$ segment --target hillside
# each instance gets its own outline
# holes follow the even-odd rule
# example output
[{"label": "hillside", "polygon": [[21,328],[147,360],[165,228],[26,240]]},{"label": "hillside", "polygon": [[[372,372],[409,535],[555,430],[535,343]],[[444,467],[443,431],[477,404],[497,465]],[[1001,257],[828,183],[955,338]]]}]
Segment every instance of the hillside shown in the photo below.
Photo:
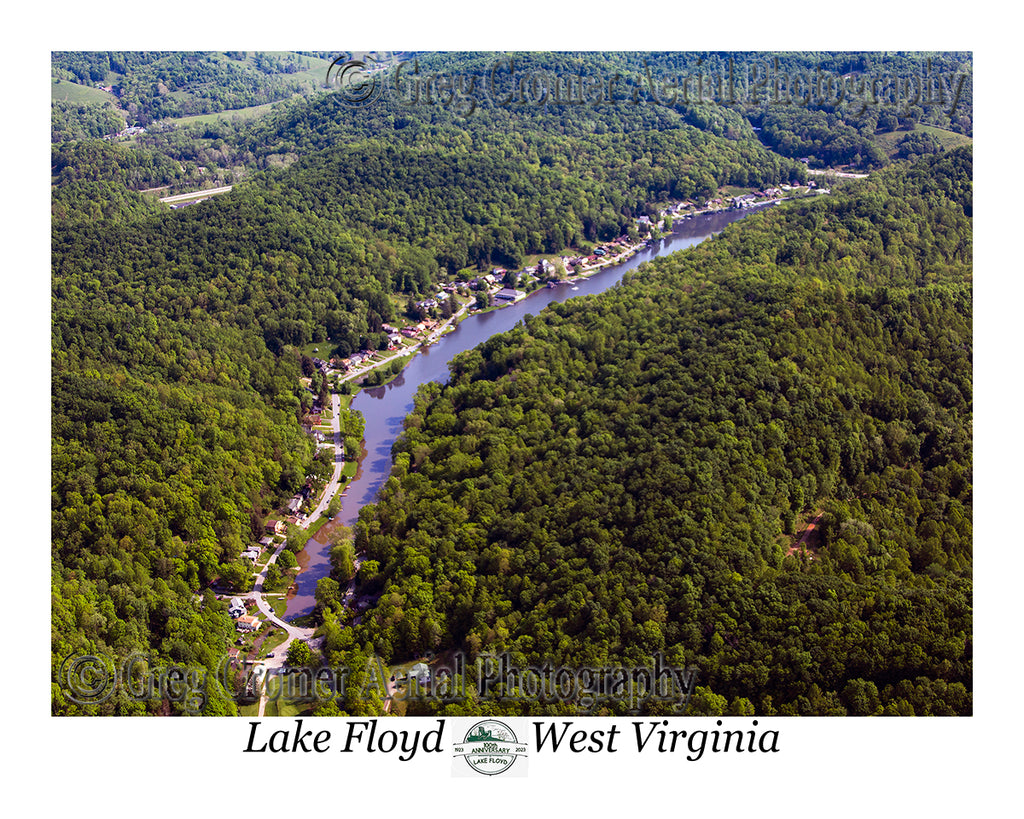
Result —
[{"label": "hillside", "polygon": [[[697,713],[820,714],[965,714],[971,712],[971,344],[971,155],[961,150],[879,175],[846,193],[749,217],[703,247],[650,264],[613,292],[560,305],[457,360],[450,385],[424,387],[395,452],[395,467],[378,504],[363,510],[355,541],[371,560],[362,581],[381,598],[352,632],[329,629],[328,658],[352,661],[367,641],[386,658],[398,660],[431,651],[508,654],[514,664],[601,667],[635,664],[661,651],[670,663],[700,667]],[[493,713],[566,713],[567,703],[537,704],[506,689],[507,703],[421,706],[428,710],[469,707]],[[797,536],[796,521],[820,513],[820,540],[812,556],[786,555]]]}]

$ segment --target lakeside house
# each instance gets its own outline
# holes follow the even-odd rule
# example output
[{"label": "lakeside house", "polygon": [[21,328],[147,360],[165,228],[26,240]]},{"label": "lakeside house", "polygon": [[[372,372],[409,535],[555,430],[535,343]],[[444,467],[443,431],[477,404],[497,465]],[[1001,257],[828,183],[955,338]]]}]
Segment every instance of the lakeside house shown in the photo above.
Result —
[{"label": "lakeside house", "polygon": [[523,291],[511,288],[503,288],[493,295],[495,299],[512,303],[516,302],[526,297],[527,294]]}]

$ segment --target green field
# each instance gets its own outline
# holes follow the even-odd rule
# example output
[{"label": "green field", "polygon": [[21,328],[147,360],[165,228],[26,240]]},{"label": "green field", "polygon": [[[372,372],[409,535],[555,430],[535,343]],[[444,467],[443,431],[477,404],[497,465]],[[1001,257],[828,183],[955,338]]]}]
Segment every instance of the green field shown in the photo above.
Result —
[{"label": "green field", "polygon": [[283,100],[276,102],[263,104],[244,108],[228,110],[214,113],[170,118],[166,118],[163,122],[169,124],[184,126],[196,124],[211,124],[223,120],[230,122],[235,119],[242,120],[255,119],[268,113],[276,106],[284,104],[289,100]]},{"label": "green field", "polygon": [[[934,126],[918,124],[914,130],[925,133],[931,136],[947,151],[962,145],[970,145],[973,141],[971,137]],[[911,131],[894,131],[875,135],[875,141],[887,155],[892,156],[896,154],[896,144]]]},{"label": "green field", "polygon": [[51,82],[51,99],[65,101],[75,104],[103,104],[108,103],[116,107],[116,98],[111,94],[94,87],[82,85],[64,80]]}]

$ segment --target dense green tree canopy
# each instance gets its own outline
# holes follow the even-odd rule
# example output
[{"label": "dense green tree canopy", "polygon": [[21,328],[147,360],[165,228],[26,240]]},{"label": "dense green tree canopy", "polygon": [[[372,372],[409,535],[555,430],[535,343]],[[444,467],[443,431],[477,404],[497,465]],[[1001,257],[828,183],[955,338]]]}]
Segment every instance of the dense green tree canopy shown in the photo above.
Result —
[{"label": "dense green tree canopy", "polygon": [[[356,545],[379,563],[382,597],[357,631],[356,645],[369,640],[383,656],[401,658],[436,649],[507,652],[524,666],[545,661],[579,667],[644,662],[656,651],[701,668],[701,684],[728,702],[750,701],[759,713],[970,713],[971,676],[971,155],[958,153],[881,176],[851,192],[750,217],[695,251],[657,260],[605,295],[561,304],[456,360],[450,385],[424,387],[395,452],[395,468],[378,504],[363,510]],[[820,515],[821,545],[812,561],[788,555],[794,514]]]}]

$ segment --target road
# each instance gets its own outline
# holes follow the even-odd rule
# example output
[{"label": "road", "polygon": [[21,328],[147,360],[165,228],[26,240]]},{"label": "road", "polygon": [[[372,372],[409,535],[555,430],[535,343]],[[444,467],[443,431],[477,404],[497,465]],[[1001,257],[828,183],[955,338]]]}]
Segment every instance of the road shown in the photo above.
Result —
[{"label": "road", "polygon": [[810,175],[829,175],[841,178],[860,179],[867,178],[869,174],[865,173],[860,174],[836,171],[828,169],[808,169],[807,172]]},{"label": "road", "polygon": [[165,203],[173,203],[208,197],[232,191],[233,185],[221,187],[169,196],[160,198],[159,201]]},{"label": "road", "polygon": [[253,671],[257,673],[259,668],[263,669],[260,680],[261,694],[258,716],[263,717],[268,699],[266,691],[266,679],[268,675],[285,666],[288,649],[294,640],[310,640],[313,636],[315,629],[294,626],[277,617],[264,597],[263,589],[268,567],[274,563],[280,553],[279,548],[270,558],[257,576],[253,591],[245,594],[236,595],[242,599],[253,599],[265,619],[287,632],[287,639],[273,651],[273,657],[267,658],[254,665]]},{"label": "road", "polygon": [[344,449],[344,443],[340,429],[340,418],[341,408],[339,395],[335,392],[332,396],[332,414],[331,425],[334,438],[335,455],[333,473],[317,505],[307,518],[297,525],[307,530],[311,524],[320,518],[339,488],[343,469],[345,464]]}]

